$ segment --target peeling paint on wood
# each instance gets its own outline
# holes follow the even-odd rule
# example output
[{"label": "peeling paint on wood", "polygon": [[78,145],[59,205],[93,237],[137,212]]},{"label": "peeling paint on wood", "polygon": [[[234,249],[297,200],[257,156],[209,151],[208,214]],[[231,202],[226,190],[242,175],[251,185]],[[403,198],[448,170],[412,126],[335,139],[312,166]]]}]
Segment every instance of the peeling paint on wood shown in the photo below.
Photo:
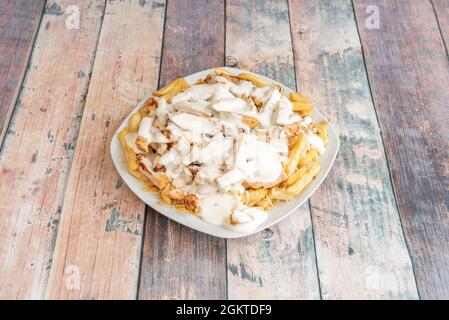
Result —
[{"label": "peeling paint on wood", "polygon": [[[178,224],[148,208],[144,244],[139,295],[139,299],[224,299],[226,295],[226,249],[225,240],[217,238],[201,233]],[[224,63],[224,1],[198,0],[194,1],[178,0],[170,0],[168,2],[161,71],[160,86],[176,78],[209,68],[220,66]]]},{"label": "peeling paint on wood", "polygon": [[[444,38],[447,34],[447,18],[449,11],[447,1],[434,1],[435,12],[430,1],[412,0],[406,2],[399,0],[389,1],[383,0],[375,1],[383,18],[379,30],[369,30],[363,23],[365,16],[364,10],[369,1],[358,0],[354,2],[367,65],[369,79],[390,165],[390,171],[405,234],[414,266],[420,297],[424,299],[449,299],[449,293],[449,113],[449,62],[435,14],[437,12]],[[440,10],[445,10],[443,16]]]},{"label": "peeling paint on wood", "polygon": [[[147,6],[141,7],[137,1],[109,2],[106,5],[104,18],[82,119],[72,167],[62,208],[61,219],[47,293],[47,298],[94,299],[134,299],[137,294],[138,278],[144,215],[144,204],[126,187],[116,189],[118,176],[111,159],[109,149],[110,140],[124,117],[131,111],[140,100],[156,88],[159,66],[154,63],[153,57],[159,55],[161,51],[164,11]],[[76,287],[72,286],[73,270],[77,270],[80,276]]]},{"label": "peeling paint on wood", "polygon": [[[228,295],[230,299],[320,299],[309,207],[305,204],[285,220],[265,231],[249,237],[235,240],[228,240],[227,248],[228,268]],[[250,1],[228,0],[226,10],[226,49],[227,63],[266,75],[292,88],[296,88],[287,1]]]},{"label": "peeling paint on wood", "polygon": [[[0,266],[0,297],[11,299],[36,299],[43,298],[49,275],[57,228],[59,218],[67,171],[70,166],[70,160],[73,152],[62,147],[64,141],[74,140],[78,133],[78,123],[72,119],[82,108],[80,96],[87,91],[88,79],[79,79],[73,77],[74,71],[81,67],[86,70],[91,69],[103,10],[86,8],[90,1],[79,1],[79,6],[84,13],[81,17],[82,31],[68,31],[65,27],[65,19],[59,16],[44,14],[40,29],[37,36],[30,64],[10,127],[10,132],[20,132],[20,134],[7,136],[0,157],[0,255],[2,259]],[[57,1],[58,5],[66,6],[69,1]],[[32,112],[44,107],[46,112]],[[45,26],[50,22],[50,26],[45,31]],[[61,161],[51,162],[58,157]],[[50,162],[52,170],[48,169]]]},{"label": "peeling paint on wood", "polygon": [[341,144],[339,154],[329,175],[311,199],[318,269],[323,299],[413,299],[418,297],[410,259],[406,247],[397,210],[375,112],[372,102],[351,1],[347,0],[291,0],[290,9],[296,72],[299,89],[326,115],[340,134]]},{"label": "peeling paint on wood", "polygon": [[0,148],[7,131],[9,121],[17,99],[27,67],[33,44],[39,25],[40,20],[45,2],[44,0],[29,1],[25,0],[5,0],[0,2],[0,28],[1,32],[0,37],[0,102]]}]

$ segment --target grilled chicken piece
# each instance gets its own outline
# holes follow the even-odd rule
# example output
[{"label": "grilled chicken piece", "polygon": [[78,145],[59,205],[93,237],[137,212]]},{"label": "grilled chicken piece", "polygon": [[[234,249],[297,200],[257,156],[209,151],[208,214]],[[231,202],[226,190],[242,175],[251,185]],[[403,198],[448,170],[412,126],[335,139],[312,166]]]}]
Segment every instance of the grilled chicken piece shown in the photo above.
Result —
[{"label": "grilled chicken piece", "polygon": [[199,206],[199,199],[196,195],[192,194],[187,194],[184,199],[185,207],[190,210],[196,210]]}]

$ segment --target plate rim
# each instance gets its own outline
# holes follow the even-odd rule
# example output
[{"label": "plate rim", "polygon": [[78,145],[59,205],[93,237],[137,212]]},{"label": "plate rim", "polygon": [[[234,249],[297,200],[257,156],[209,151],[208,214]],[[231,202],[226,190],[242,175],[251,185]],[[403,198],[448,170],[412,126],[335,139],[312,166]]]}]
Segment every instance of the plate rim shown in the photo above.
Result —
[{"label": "plate rim", "polygon": [[[312,118],[317,116],[329,124],[328,129],[331,138],[327,150],[330,150],[332,140],[334,152],[331,156],[329,164],[325,169],[320,172],[319,176],[322,176],[317,184],[314,178],[311,184],[298,195],[289,201],[278,204],[275,207],[289,203],[294,203],[295,199],[301,196],[305,191],[307,195],[301,200],[297,199],[297,203],[273,220],[268,223],[263,223],[255,230],[249,233],[242,233],[230,230],[222,226],[213,225],[206,222],[200,218],[175,209],[167,205],[158,203],[157,194],[144,190],[142,183],[128,172],[124,163],[123,153],[118,138],[118,134],[127,123],[132,114],[142,106],[154,94],[150,94],[142,98],[138,104],[130,111],[125,119],[120,124],[114,134],[109,144],[110,154],[115,167],[121,178],[132,192],[142,201],[159,214],[166,216],[167,218],[197,231],[205,233],[215,237],[229,239],[246,237],[259,232],[276,224],[286,218],[309,200],[326,178],[334,164],[340,148],[340,137],[330,121],[316,108],[314,108]],[[242,72],[250,74],[259,77],[268,82],[280,85],[288,92],[296,91],[279,82],[262,75],[247,70],[231,67],[215,67],[196,72],[181,78],[186,79],[190,84],[189,80],[196,77],[200,78],[203,74],[207,74],[218,68],[227,70],[233,73]],[[185,217],[196,219],[191,221]],[[313,183],[313,187],[307,190]]]}]

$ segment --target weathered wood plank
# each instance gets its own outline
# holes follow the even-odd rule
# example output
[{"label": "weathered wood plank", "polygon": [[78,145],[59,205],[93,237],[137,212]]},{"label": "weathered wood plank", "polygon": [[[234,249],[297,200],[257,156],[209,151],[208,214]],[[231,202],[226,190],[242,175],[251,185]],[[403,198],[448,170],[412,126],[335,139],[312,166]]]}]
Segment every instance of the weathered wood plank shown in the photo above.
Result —
[{"label": "weathered wood plank", "polygon": [[439,26],[443,38],[444,44],[445,42],[446,51],[448,51],[449,45],[449,1],[445,0],[431,0],[433,5],[434,10],[437,17]]},{"label": "weathered wood plank", "polygon": [[[224,240],[209,236],[190,229],[171,221],[149,208],[148,209],[144,242],[139,299],[222,299],[226,297],[226,248]],[[224,5],[222,1],[200,0],[195,1],[179,0],[168,0],[160,83],[161,86],[173,79],[209,68],[224,65]]]},{"label": "weathered wood plank", "polygon": [[140,99],[152,92],[156,87],[160,61],[165,1],[108,1],[106,7],[88,93],[71,171],[62,208],[61,218],[47,293],[48,298],[117,299],[131,299],[136,298],[144,215],[144,205],[122,182],[112,162],[109,151],[110,140],[119,125]]},{"label": "weathered wood plank", "polygon": [[298,86],[330,120],[339,132],[341,141],[340,151],[332,170],[311,201],[318,267],[323,299],[401,299],[418,298],[412,269],[397,210],[378,124],[371,98],[351,1],[347,0],[292,0],[290,6],[294,51]]},{"label": "weathered wood plank", "polygon": [[64,10],[71,1],[58,1],[50,3],[52,10],[45,11],[30,62],[30,67],[25,78],[18,102],[8,130],[0,157],[0,258],[0,297],[10,299],[43,298],[48,279],[54,245],[67,174],[73,154],[73,147],[78,133],[79,121],[87,88],[103,12],[103,2],[79,1],[78,5],[82,13],[80,22],[82,29],[72,30],[66,29]]},{"label": "weathered wood plank", "polygon": [[[282,222],[275,226],[251,237],[228,241],[227,245],[229,298],[234,299],[320,299],[320,294],[316,267],[312,228],[309,207],[307,203]],[[266,75],[292,88],[296,88],[287,1],[258,1],[228,0],[226,10],[226,52],[228,65],[233,65]]]},{"label": "weathered wood plank", "polygon": [[0,146],[5,135],[11,115],[13,111],[16,101],[28,63],[36,33],[38,29],[45,2],[45,0],[38,0],[34,1],[24,0],[7,0],[0,2],[0,28],[1,32],[0,37]]},{"label": "weathered wood plank", "polygon": [[449,114],[448,110],[449,92],[449,64],[432,6],[429,1],[412,0],[376,1],[376,5],[379,9],[380,30],[368,29],[364,22],[366,18],[365,9],[372,1],[354,1],[373,96],[383,136],[393,183],[404,230],[412,257],[418,288],[421,298],[428,299],[436,298],[440,299],[449,298],[449,158]]}]

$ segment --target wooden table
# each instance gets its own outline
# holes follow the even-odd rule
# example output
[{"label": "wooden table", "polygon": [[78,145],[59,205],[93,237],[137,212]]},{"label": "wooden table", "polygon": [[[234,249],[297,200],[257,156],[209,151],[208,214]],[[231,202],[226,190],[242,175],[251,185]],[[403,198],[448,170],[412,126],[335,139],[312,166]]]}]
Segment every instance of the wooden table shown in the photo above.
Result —
[{"label": "wooden table", "polygon": [[[0,297],[10,299],[160,299],[215,299],[258,298],[291,299],[414,299],[449,298],[449,61],[449,0],[247,0],[133,0],[127,1],[79,0],[1,0],[0,11]],[[342,144],[331,173],[309,202],[281,223],[251,237],[227,241],[199,233],[166,219],[140,202],[120,180],[109,155],[109,142],[117,127],[138,101],[171,79],[211,67],[226,65],[235,66],[264,74],[306,94],[337,128]]]}]

